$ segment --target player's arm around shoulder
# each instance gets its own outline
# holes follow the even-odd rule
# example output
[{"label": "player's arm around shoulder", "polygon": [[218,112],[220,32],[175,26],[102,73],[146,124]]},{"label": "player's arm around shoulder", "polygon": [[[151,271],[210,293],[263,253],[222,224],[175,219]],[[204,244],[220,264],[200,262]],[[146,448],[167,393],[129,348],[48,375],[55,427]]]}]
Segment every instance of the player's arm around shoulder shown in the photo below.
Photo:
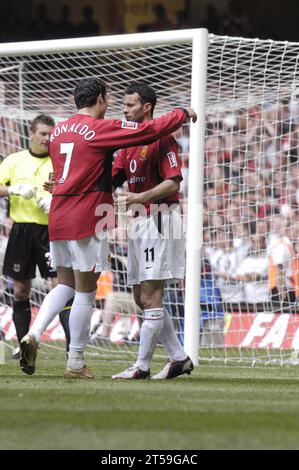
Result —
[{"label": "player's arm around shoulder", "polygon": [[195,122],[197,117],[195,113],[191,108],[186,109],[177,108],[157,118],[140,123],[122,120],[99,120],[96,125],[98,128],[98,136],[97,145],[104,150],[114,149],[140,145],[141,144],[151,142],[161,138],[178,129],[182,124],[191,119]]}]

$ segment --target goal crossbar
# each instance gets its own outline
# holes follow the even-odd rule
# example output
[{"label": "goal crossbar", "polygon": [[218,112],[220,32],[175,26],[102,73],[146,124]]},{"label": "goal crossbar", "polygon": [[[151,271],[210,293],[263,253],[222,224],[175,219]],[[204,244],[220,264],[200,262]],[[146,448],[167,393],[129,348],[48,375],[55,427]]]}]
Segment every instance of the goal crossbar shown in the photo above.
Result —
[{"label": "goal crossbar", "polygon": [[88,51],[102,49],[106,49],[118,47],[132,47],[137,46],[139,47],[151,45],[153,46],[157,45],[178,44],[195,41],[193,40],[199,36],[204,37],[208,37],[208,32],[204,29],[189,29],[185,30],[177,30],[157,32],[117,35],[99,36],[79,38],[64,39],[37,41],[29,41],[13,43],[6,43],[0,44],[0,56],[34,55],[43,54],[51,54],[55,53]]}]

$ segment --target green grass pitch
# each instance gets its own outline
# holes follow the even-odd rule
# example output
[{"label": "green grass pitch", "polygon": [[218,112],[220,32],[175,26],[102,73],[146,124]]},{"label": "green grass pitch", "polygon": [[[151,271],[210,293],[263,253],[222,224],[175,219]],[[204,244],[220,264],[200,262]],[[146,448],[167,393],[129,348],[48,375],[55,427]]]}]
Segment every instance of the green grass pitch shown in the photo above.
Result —
[{"label": "green grass pitch", "polygon": [[[6,364],[0,366],[0,449],[103,449],[107,450],[122,449],[175,449],[299,449],[299,367],[269,367],[257,368],[199,365],[190,377],[186,376],[168,381],[112,381],[110,375],[124,369],[127,363],[104,360],[94,356],[88,357],[87,363],[99,378],[93,381],[64,381],[62,375],[65,365],[64,353],[42,347],[39,353],[37,370],[35,376],[25,376],[19,369],[17,361],[7,359]],[[153,362],[152,374],[160,369],[163,363]]]}]

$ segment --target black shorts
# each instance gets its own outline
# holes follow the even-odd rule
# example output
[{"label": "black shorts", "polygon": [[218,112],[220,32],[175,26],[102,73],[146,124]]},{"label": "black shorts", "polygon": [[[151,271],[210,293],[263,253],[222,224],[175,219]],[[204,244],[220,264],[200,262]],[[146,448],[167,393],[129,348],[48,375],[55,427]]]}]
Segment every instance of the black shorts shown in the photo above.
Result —
[{"label": "black shorts", "polygon": [[3,274],[9,276],[15,280],[27,280],[35,278],[37,265],[39,267],[40,273],[43,278],[52,278],[57,276],[56,271],[53,270],[50,265],[49,241],[48,234],[48,226],[31,223],[14,223],[11,230],[6,250],[3,267]]}]

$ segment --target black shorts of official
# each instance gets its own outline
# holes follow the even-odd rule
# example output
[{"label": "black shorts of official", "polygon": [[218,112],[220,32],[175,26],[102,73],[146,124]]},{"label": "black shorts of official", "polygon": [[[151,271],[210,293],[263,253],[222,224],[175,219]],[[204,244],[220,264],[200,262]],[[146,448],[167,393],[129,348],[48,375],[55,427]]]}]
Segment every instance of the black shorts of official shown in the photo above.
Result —
[{"label": "black shorts of official", "polygon": [[27,280],[35,278],[36,274],[36,266],[38,266],[40,273],[43,278],[52,278],[57,276],[56,272],[51,268],[50,263],[49,241],[48,234],[48,226],[31,223],[14,223],[11,230],[6,250],[3,267],[3,274],[9,276],[15,280]]}]

